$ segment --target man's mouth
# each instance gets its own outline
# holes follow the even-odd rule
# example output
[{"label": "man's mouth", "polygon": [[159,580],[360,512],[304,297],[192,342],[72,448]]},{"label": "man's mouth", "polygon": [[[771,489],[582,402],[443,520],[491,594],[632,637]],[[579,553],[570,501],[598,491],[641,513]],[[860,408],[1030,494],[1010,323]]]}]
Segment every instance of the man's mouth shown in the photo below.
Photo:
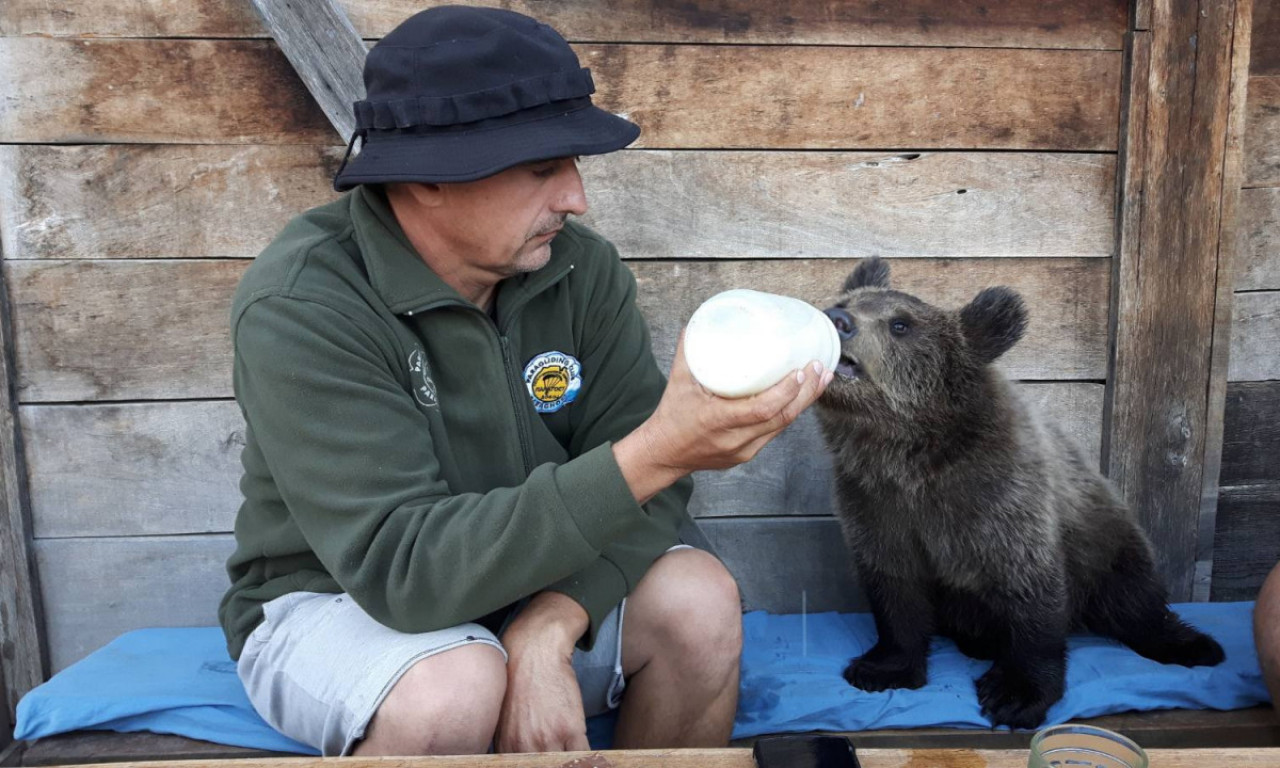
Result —
[{"label": "man's mouth", "polygon": [[858,360],[850,356],[842,354],[839,359],[836,366],[835,373],[844,379],[853,380],[863,378],[864,372]]}]

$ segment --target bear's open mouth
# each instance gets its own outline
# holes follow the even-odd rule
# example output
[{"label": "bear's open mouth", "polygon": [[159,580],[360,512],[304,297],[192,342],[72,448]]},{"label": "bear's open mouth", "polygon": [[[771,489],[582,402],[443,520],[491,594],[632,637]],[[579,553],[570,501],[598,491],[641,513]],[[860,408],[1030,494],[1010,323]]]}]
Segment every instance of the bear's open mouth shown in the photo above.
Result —
[{"label": "bear's open mouth", "polygon": [[846,379],[853,380],[864,377],[864,372],[860,364],[857,359],[846,355],[841,354],[835,369],[836,374]]}]

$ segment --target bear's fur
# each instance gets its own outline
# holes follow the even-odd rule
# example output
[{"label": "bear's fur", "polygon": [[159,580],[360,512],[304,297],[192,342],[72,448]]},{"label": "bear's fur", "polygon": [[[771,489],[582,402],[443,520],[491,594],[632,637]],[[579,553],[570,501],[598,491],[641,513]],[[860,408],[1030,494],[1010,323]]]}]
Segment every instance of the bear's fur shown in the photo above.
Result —
[{"label": "bear's fur", "polygon": [[994,724],[1033,729],[1064,690],[1066,634],[1076,627],[1114,637],[1150,659],[1189,666],[1218,664],[1224,657],[1221,646],[1170,613],[1148,540],[1100,472],[1057,426],[1041,421],[992,363],[1022,338],[1028,315],[1020,297],[1007,287],[986,288],[960,311],[944,311],[888,286],[888,264],[875,257],[860,263],[845,283],[843,297],[827,312],[841,333],[842,353],[835,377],[819,401],[818,418],[835,463],[839,518],[873,611],[878,633],[877,645],[848,665],[843,676],[854,686],[870,691],[923,686],[930,635],[950,636],[965,654],[995,662],[975,683],[982,710]]}]

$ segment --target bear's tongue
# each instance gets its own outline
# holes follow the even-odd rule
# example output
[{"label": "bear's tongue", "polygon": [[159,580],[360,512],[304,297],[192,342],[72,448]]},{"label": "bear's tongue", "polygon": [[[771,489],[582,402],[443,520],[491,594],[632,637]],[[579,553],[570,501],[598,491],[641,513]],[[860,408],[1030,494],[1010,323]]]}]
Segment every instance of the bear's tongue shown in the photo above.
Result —
[{"label": "bear's tongue", "polygon": [[862,377],[862,370],[860,365],[857,360],[844,355],[841,355],[837,364],[835,373],[847,379],[856,379]]}]

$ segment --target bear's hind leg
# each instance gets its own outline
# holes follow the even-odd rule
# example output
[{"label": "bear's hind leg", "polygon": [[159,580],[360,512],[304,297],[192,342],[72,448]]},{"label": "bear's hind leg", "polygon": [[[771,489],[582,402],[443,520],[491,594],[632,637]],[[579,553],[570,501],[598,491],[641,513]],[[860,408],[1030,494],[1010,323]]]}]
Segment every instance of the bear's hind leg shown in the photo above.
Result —
[{"label": "bear's hind leg", "polygon": [[1116,638],[1143,656],[1162,663],[1186,666],[1214,666],[1226,658],[1222,648],[1213,638],[1189,626],[1168,609],[1164,588],[1157,579],[1148,550],[1135,530],[1119,552],[1109,572],[1097,576],[1085,604],[1083,617],[1086,627],[1096,633]]}]

